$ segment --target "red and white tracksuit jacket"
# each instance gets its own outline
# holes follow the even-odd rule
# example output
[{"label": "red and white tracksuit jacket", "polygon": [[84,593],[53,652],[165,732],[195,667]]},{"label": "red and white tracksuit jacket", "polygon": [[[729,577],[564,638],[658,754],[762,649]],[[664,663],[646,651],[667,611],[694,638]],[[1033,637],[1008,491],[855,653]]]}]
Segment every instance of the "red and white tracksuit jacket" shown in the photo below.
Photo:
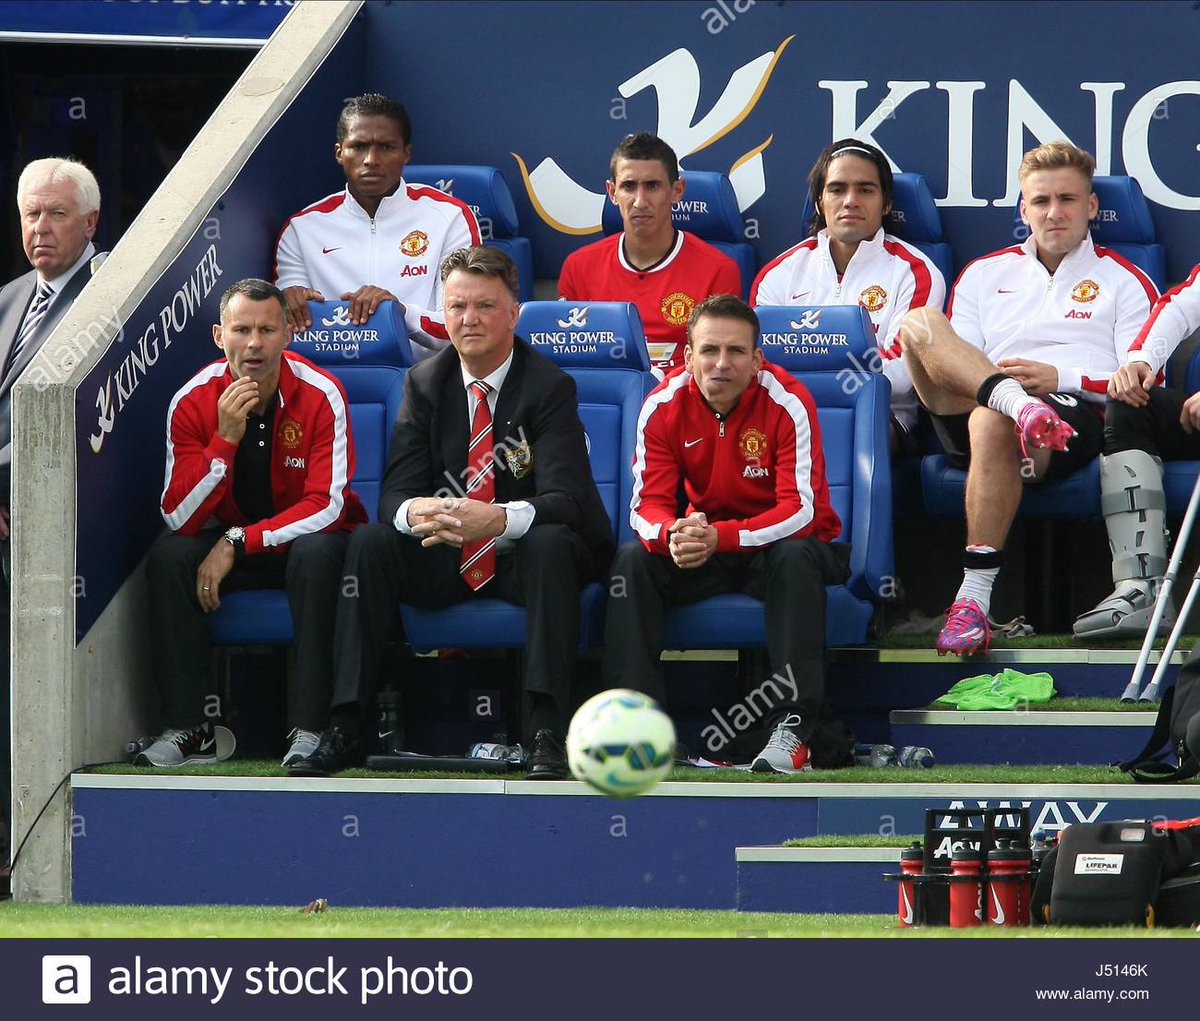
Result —
[{"label": "red and white tracksuit jacket", "polygon": [[336,379],[302,357],[285,351],[282,356],[270,464],[271,490],[277,513],[264,521],[248,522],[233,497],[234,466],[238,447],[218,434],[217,400],[232,381],[228,361],[218,361],[202,369],[175,394],[168,409],[165,484],[159,508],[169,528],[187,535],[197,535],[214,516],[221,526],[245,525],[245,550],[250,555],[283,546],[302,535],[324,531],[349,530],[367,520],[366,511],[349,485],[356,466],[348,407],[343,389]]},{"label": "red and white tracksuit jacket", "polygon": [[953,288],[947,313],[956,333],[982,350],[993,363],[1006,358],[1025,358],[1054,365],[1058,370],[1058,391],[1072,393],[1094,402],[1104,402],[1109,377],[1123,361],[1159,294],[1147,276],[1121,256],[1092,242],[1090,234],[1064,258],[1052,276],[1038,259],[1032,235],[1025,243],[989,254],[967,264]]},{"label": "red and white tracksuit jacket", "polygon": [[277,287],[306,286],[321,292],[330,302],[367,284],[385,288],[405,305],[405,320],[416,358],[423,358],[448,345],[444,320],[440,267],[445,258],[455,249],[481,244],[480,233],[474,214],[464,202],[426,185],[406,185],[402,180],[395,193],[382,199],[374,217],[369,215],[346,190],[327,197],[290,217],[281,230],[276,249],[275,282]]},{"label": "red and white tracksuit jacket", "polygon": [[1128,361],[1144,361],[1160,374],[1179,343],[1200,327],[1200,265],[1196,265],[1184,282],[1166,291],[1154,306],[1149,316],[1139,331],[1128,352]]},{"label": "red and white tracksuit jacket", "polygon": [[682,480],[689,503],[688,512],[702,511],[718,533],[717,552],[752,552],[783,539],[805,536],[828,542],[840,533],[840,521],[830,502],[816,409],[808,390],[783,369],[765,362],[729,415],[718,415],[704,399],[691,374],[681,366],[649,394],[640,413],[634,462],[630,523],[650,552],[669,555],[667,528],[677,519],[677,491]]}]

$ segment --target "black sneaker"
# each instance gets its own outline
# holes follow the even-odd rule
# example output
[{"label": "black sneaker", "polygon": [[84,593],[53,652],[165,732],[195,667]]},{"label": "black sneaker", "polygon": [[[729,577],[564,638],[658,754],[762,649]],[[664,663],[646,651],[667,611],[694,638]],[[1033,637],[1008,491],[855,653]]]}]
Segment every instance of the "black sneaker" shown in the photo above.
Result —
[{"label": "black sneaker", "polygon": [[536,732],[533,740],[529,757],[529,770],[525,779],[532,780],[562,780],[570,776],[565,750],[561,742],[550,729],[543,729]]},{"label": "black sneaker", "polygon": [[355,739],[349,738],[339,727],[331,727],[323,732],[316,749],[311,755],[292,764],[288,770],[290,776],[303,777],[318,777],[331,775],[362,764],[363,758],[359,742]]}]

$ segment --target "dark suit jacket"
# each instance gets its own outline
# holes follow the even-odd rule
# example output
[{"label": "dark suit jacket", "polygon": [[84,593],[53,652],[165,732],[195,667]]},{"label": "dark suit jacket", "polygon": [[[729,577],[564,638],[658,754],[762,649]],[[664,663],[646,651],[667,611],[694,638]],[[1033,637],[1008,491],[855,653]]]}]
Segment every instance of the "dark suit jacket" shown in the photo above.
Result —
[{"label": "dark suit jacket", "polygon": [[16,339],[27,308],[36,288],[37,274],[32,270],[0,288],[0,503],[8,506],[10,501],[11,457],[11,394],[12,386],[91,277],[90,261],[83,264],[67,282],[8,372],[4,372],[10,350]]},{"label": "dark suit jacket", "polygon": [[[507,444],[510,451],[527,442],[533,469],[518,479],[500,452],[495,477],[496,502],[527,500],[535,509],[534,524],[564,524],[580,534],[593,554],[598,576],[606,571],[615,546],[610,522],[593,480],[573,380],[552,362],[535,352],[519,336],[514,343],[513,361],[497,399],[493,429],[493,445]],[[467,483],[468,404],[457,351],[450,347],[408,370],[403,405],[393,429],[386,472],[381,487],[379,521],[391,522],[403,501],[449,491],[460,496]]]}]

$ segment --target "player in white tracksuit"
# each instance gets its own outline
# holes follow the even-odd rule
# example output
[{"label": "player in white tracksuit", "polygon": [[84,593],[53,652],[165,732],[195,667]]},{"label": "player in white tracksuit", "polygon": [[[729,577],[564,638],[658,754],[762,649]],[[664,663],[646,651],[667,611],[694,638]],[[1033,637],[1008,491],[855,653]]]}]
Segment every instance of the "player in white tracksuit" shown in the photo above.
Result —
[{"label": "player in white tracksuit", "polygon": [[406,184],[401,176],[411,157],[411,126],[404,107],[382,95],[370,94],[349,100],[339,118],[335,157],[346,175],[347,187],[291,216],[280,233],[276,251],[275,283],[287,296],[289,321],[299,331],[310,327],[307,300],[347,299],[351,321],[361,324],[386,299],[401,302],[415,357],[422,358],[448,345],[442,310],[441,262],[454,250],[481,244],[478,224],[468,205],[432,187]]},{"label": "player in white tracksuit", "polygon": [[891,409],[900,436],[912,437],[912,443],[898,445],[914,450],[918,403],[896,336],[904,313],[926,305],[941,310],[946,297],[946,284],[939,270],[919,249],[885,232],[892,208],[893,176],[886,156],[874,146],[849,137],[831,144],[821,151],[807,179],[814,212],[809,237],[772,260],[761,270],[751,290],[750,305],[795,305],[858,304],[867,310],[875,329],[884,373],[892,385]]},{"label": "player in white tracksuit", "polygon": [[963,580],[935,646],[941,652],[964,654],[987,648],[990,638],[987,620],[992,586],[1001,564],[1002,551],[1025,485],[1064,476],[1100,453],[1103,431],[1099,409],[1107,384],[1158,294],[1146,276],[1119,256],[1092,243],[1087,226],[1099,207],[1091,186],[1094,159],[1067,142],[1051,142],[1025,153],[1020,169],[1022,217],[1031,230],[1027,242],[977,260],[965,269],[952,293],[947,318],[927,308],[909,313],[901,329],[901,341],[918,396],[931,413],[951,459],[969,457],[966,497],[967,536]]}]

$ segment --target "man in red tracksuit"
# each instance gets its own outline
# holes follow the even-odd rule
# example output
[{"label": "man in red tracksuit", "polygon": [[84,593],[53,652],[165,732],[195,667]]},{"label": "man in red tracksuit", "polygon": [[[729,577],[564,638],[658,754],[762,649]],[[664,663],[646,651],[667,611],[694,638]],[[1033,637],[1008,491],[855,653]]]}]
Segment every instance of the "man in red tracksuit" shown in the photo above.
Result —
[{"label": "man in red tracksuit", "polygon": [[160,509],[170,530],[153,545],[147,559],[152,666],[161,696],[162,735],[136,759],[139,764],[166,767],[215,762],[221,757],[213,722],[221,707],[214,691],[206,615],[219,608],[223,595],[239,589],[285,588],[295,628],[296,658],[287,765],[314,752],[327,716],[333,675],[333,630],[349,531],[366,520],[365,510],[350,485],[355,459],[349,408],[341,384],[326,371],[284,349],[291,338],[284,293],[264,280],[246,279],[233,284],[222,297],[214,339],[225,357],[200,370],[175,394],[168,409],[165,483]]},{"label": "man in red tracksuit", "polygon": [[[638,689],[661,700],[664,688],[659,656],[662,648],[665,608],[729,592],[742,592],[763,599],[769,658],[774,676],[758,688],[773,734],[753,763],[755,771],[791,773],[810,768],[807,742],[817,724],[824,696],[825,586],[847,579],[847,547],[830,545],[842,526],[829,500],[817,413],[808,391],[785,371],[763,361],[756,313],[738,298],[720,294],[698,303],[688,323],[685,361],[648,396],[640,413],[633,471],[631,523],[641,539],[622,546],[613,564],[606,632],[605,679],[611,685]],[[680,487],[688,499],[684,517],[677,516]]]}]

